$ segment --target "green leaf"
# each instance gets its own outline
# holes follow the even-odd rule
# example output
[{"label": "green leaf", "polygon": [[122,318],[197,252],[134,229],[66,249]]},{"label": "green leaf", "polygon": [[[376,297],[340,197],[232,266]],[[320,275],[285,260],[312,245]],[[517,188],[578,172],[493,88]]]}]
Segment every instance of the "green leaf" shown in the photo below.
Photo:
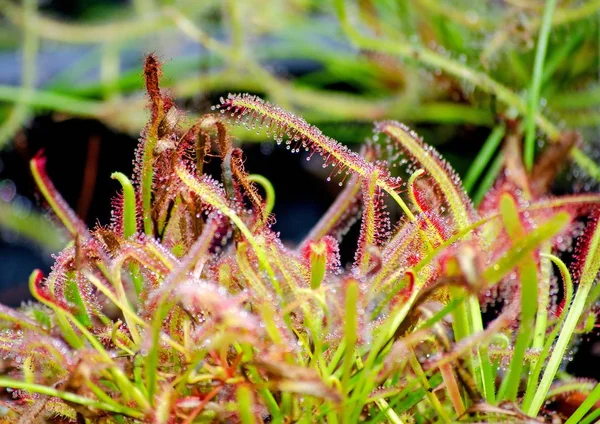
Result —
[{"label": "green leaf", "polygon": [[88,328],[92,326],[92,322],[87,312],[86,306],[81,296],[76,278],[73,274],[66,282],[65,287],[65,297],[74,307],[73,315],[80,323]]},{"label": "green leaf", "polygon": [[543,242],[549,240],[561,232],[570,221],[571,217],[567,212],[559,212],[547,221],[518,241],[500,258],[483,272],[483,276],[489,285],[497,284],[500,280],[510,272],[526,257],[538,247]]},{"label": "green leaf", "polygon": [[[520,325],[507,376],[504,380],[498,394],[498,398],[515,401],[523,372],[525,353],[530,344],[533,333],[535,316],[537,311],[538,291],[537,268],[532,251],[518,263],[518,268],[520,280],[521,312]],[[517,243],[525,237],[525,231],[522,225],[516,203],[512,195],[505,193],[500,200],[500,208],[504,224],[512,243]]]}]

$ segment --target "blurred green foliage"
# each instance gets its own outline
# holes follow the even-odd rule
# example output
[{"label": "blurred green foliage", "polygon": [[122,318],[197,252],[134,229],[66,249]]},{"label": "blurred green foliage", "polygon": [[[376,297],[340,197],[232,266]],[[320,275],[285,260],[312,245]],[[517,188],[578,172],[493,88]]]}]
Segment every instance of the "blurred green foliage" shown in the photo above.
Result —
[{"label": "blurred green foliage", "polygon": [[[516,116],[528,116],[527,93],[532,81],[536,45],[544,11],[544,1],[527,0],[489,1],[379,0],[341,1],[274,0],[270,1],[134,1],[129,9],[109,9],[77,22],[67,22],[39,12],[33,0],[22,3],[0,0],[0,8],[5,20],[23,35],[23,78],[21,87],[0,86],[3,118],[19,115],[19,124],[35,110],[49,110],[74,116],[93,116],[120,130],[137,133],[146,119],[137,112],[143,102],[138,67],[122,72],[122,62],[133,47],[141,51],[156,50],[165,61],[166,82],[178,99],[200,99],[200,108],[205,109],[212,94],[233,91],[253,91],[303,115],[313,122],[350,121],[366,122],[387,117],[404,121],[491,126],[501,112]],[[596,108],[598,101],[598,13],[600,1],[562,1],[551,11],[549,43],[540,81],[539,106],[535,112],[539,128],[551,138],[564,126],[595,126],[600,117]],[[42,86],[35,85],[36,55],[40,44],[89,44],[90,52]],[[311,69],[298,77],[277,71],[275,63],[285,60],[311,62]],[[180,51],[183,37],[200,44],[203,49]],[[2,142],[6,143],[18,127],[16,118],[9,129],[5,120]],[[91,69],[101,69],[96,80],[80,78]]]},{"label": "blurred green foliage", "polygon": [[[529,169],[540,146],[557,141],[566,129],[582,129],[584,144],[572,150],[572,157],[587,175],[600,179],[593,146],[600,117],[599,50],[600,0],[454,0],[249,0],[243,1],[135,0],[128,4],[108,4],[85,9],[78,20],[70,21],[38,9],[37,0],[0,0],[0,12],[5,23],[0,33],[3,48],[22,51],[21,86],[0,83],[0,147],[9,144],[17,132],[38,112],[53,112],[57,118],[92,117],[117,130],[136,135],[148,119],[139,68],[144,53],[155,51],[164,61],[165,85],[185,108],[192,111],[191,120],[205,112],[223,94],[242,91],[254,92],[320,126],[327,134],[346,143],[359,143],[371,134],[371,122],[389,118],[412,124],[431,124],[422,132],[431,144],[468,143],[458,150],[473,152],[481,150],[468,173],[468,189],[480,200],[499,171],[502,120],[520,119],[526,160]],[[495,129],[488,141],[459,138],[464,126]],[[49,76],[44,73],[64,56],[52,56],[53,49],[71,49],[76,59]],[[264,134],[239,129],[236,134],[247,141],[265,141]]]}]

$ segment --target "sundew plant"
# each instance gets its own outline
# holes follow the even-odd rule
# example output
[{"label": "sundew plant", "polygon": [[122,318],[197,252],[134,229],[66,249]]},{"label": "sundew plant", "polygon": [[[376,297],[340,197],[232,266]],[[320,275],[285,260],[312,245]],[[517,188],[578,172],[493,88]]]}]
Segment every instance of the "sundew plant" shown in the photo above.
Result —
[{"label": "sundew plant", "polygon": [[[413,131],[396,121],[376,122],[375,135],[357,154],[300,118],[251,94],[230,95],[214,107],[215,112],[190,123],[159,86],[160,64],[152,54],[143,67],[152,115],[141,136],[132,179],[116,171],[113,176],[123,188],[113,201],[113,219],[109,226],[88,229],[69,208],[46,175],[43,151],[31,160],[31,170],[42,196],[73,240],[57,257],[49,276],[34,270],[29,284],[36,301],[16,309],[0,306],[1,410],[4,422],[155,423],[230,422],[252,423],[317,422],[341,423],[366,422],[417,423],[436,422],[594,422],[599,416],[600,385],[567,377],[560,369],[576,336],[595,326],[594,304],[600,292],[595,283],[600,266],[599,194],[552,197],[547,188],[560,166],[563,142],[539,153],[531,173],[526,171],[520,154],[518,122],[508,122],[501,173],[479,208],[474,207],[451,167]],[[274,191],[266,178],[246,171],[242,151],[233,144],[230,132],[234,125],[261,128],[293,152],[306,154],[308,160],[321,160],[331,182],[345,186],[336,201],[298,246],[285,246],[271,228]],[[353,263],[342,265],[338,244],[353,224],[360,225]],[[220,182],[202,171],[207,160],[221,161]],[[403,179],[389,171],[404,163],[408,177]],[[388,209],[398,209],[400,218],[392,222]]]}]

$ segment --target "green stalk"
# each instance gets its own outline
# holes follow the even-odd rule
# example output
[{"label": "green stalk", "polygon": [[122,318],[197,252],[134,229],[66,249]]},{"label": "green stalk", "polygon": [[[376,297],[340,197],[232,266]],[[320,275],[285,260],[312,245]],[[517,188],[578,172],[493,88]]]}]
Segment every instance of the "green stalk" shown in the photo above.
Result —
[{"label": "green stalk", "polygon": [[50,301],[40,295],[36,286],[38,279],[41,278],[41,271],[35,269],[29,277],[29,288],[32,295],[36,300],[50,308],[54,311],[57,325],[61,329],[61,334],[67,343],[75,349],[80,349],[84,347],[84,342],[74,330],[68,322],[65,316],[65,311]]},{"label": "green stalk", "polygon": [[271,182],[265,177],[261,175],[257,174],[250,174],[247,178],[249,181],[257,183],[264,189],[265,193],[265,209],[264,213],[266,217],[271,213],[274,207],[275,201],[275,191],[273,186]]},{"label": "green stalk", "polygon": [[[122,187],[123,193],[123,218],[123,236],[125,239],[129,239],[137,233],[136,203],[135,195],[135,191],[131,182],[125,175],[119,172],[115,172],[111,174],[111,178],[118,180]],[[143,288],[143,282],[138,263],[132,263],[129,268],[136,293],[139,297]]]},{"label": "green stalk", "polygon": [[0,85],[0,100],[18,103],[21,99],[26,104],[32,107],[52,110],[66,113],[70,113],[77,116],[90,117],[100,117],[104,108],[104,102],[89,100],[66,94],[55,93],[51,91],[39,90],[32,88]]},{"label": "green stalk", "polygon": [[470,193],[473,187],[487,165],[492,159],[505,134],[506,127],[503,123],[494,127],[494,128],[488,137],[477,155],[473,161],[463,181],[463,186],[468,193]]},{"label": "green stalk", "polygon": [[593,85],[585,90],[562,93],[555,99],[556,101],[552,102],[552,109],[560,111],[574,109],[584,109],[596,107],[600,102],[600,85]]},{"label": "green stalk", "polygon": [[254,403],[251,390],[245,385],[239,385],[236,391],[237,403],[237,409],[242,424],[253,424],[256,422],[253,411],[254,407]]},{"label": "green stalk", "polygon": [[[374,369],[379,353],[394,335],[406,316],[418,296],[419,290],[413,290],[410,298],[397,309],[393,311],[383,324],[379,333],[371,345],[371,349],[364,364],[364,368],[361,372],[366,373],[363,375],[371,375]],[[358,419],[357,417],[360,413],[361,407],[365,402],[373,388],[374,380],[369,378],[364,378],[354,387],[352,399],[353,405],[358,405],[354,413],[354,418]],[[415,286],[419,286],[418,281],[415,281]]]},{"label": "green stalk", "polygon": [[600,418],[600,409],[596,409],[596,410],[592,412],[583,419],[579,424],[587,424],[598,423],[597,419]]},{"label": "green stalk", "polygon": [[158,382],[157,373],[158,373],[159,353],[159,349],[160,345],[159,340],[163,322],[169,309],[172,305],[168,302],[161,300],[158,307],[155,311],[154,310],[150,333],[151,341],[150,348],[146,356],[144,371],[145,371],[145,375],[147,399],[153,404]]},{"label": "green stalk", "polygon": [[120,62],[119,45],[116,43],[104,43],[102,46],[102,51],[100,59],[100,81],[105,100],[110,101],[117,98],[119,94],[119,87],[118,85],[120,69]]},{"label": "green stalk", "polygon": [[92,326],[92,322],[88,314],[86,305],[84,302],[79,289],[75,272],[70,272],[66,274],[67,278],[65,282],[65,289],[64,287],[65,298],[72,306],[73,314],[80,323],[88,328]]},{"label": "green stalk", "polygon": [[564,424],[578,424],[581,420],[587,413],[600,399],[600,384],[597,384],[596,386],[579,407],[569,418]]},{"label": "green stalk", "polygon": [[[384,414],[392,424],[404,424],[402,420],[384,398],[374,399],[375,403],[378,407]],[[355,358],[356,365],[359,370],[363,370],[363,364],[362,360],[360,356],[357,351]]]},{"label": "green stalk", "polygon": [[496,157],[490,166],[490,167],[473,196],[473,202],[475,206],[478,206],[493,185],[504,164],[504,155],[500,152]]},{"label": "green stalk", "polygon": [[90,380],[86,380],[85,384],[94,394],[101,401],[111,405],[116,408],[121,408],[120,404],[112,398],[99,387]]},{"label": "green stalk", "polygon": [[[459,341],[470,335],[471,333],[468,319],[466,303],[465,301],[459,303],[457,307],[453,311],[452,315],[454,320],[453,325],[455,340]],[[450,289],[451,299],[454,300],[460,299],[464,299],[464,291],[461,287],[451,286]]]},{"label": "green stalk", "polygon": [[60,327],[66,340],[76,339],[76,349],[81,349],[84,345],[71,326],[73,324],[96,351],[107,363],[113,365],[107,370],[112,374],[116,384],[124,391],[124,395],[131,395],[138,404],[138,405],[147,410],[151,406],[142,395],[138,389],[129,381],[121,369],[114,365],[113,359],[96,337],[89,332],[87,328],[78,321],[72,313],[59,307],[50,301],[39,295],[36,284],[41,275],[41,271],[37,270],[30,275],[29,283],[32,295],[41,303],[53,309],[58,320],[62,320],[65,323]]},{"label": "green stalk", "polygon": [[402,420],[394,410],[388,403],[385,399],[378,399],[374,401],[379,408],[384,414],[391,424],[405,424]]},{"label": "green stalk", "polygon": [[123,192],[123,237],[127,240],[137,233],[136,210],[135,192],[132,184],[128,178],[123,174],[119,172],[115,172],[111,174],[111,178],[116,180],[121,184]]},{"label": "green stalk", "polygon": [[[452,325],[454,333],[454,337],[457,342],[471,335],[474,331],[470,322],[469,321],[469,315],[468,306],[470,306],[466,300],[465,301],[459,302],[456,308],[452,312],[453,321]],[[471,373],[476,376],[479,387],[482,387],[481,375],[476,370],[476,363],[475,359],[471,353],[469,353],[467,363]],[[453,300],[464,299],[464,288],[451,285],[449,289],[450,293],[450,298]]]},{"label": "green stalk", "polygon": [[587,297],[596,279],[600,265],[600,226],[597,225],[590,241],[578,289],[576,293],[575,298],[567,316],[541,381],[531,404],[525,411],[528,415],[535,416],[538,412],[545,400],[548,392],[566,352],[579,320],[585,308]]},{"label": "green stalk", "polygon": [[426,396],[442,422],[447,423],[453,422],[452,420],[432,389],[426,376],[418,360],[415,355],[414,351],[411,348],[411,352],[409,354],[409,362],[411,366],[422,386],[426,392]]},{"label": "green stalk", "polygon": [[[261,395],[273,418],[273,422],[282,422],[283,418],[276,400],[266,385],[262,384],[263,380],[256,367],[249,367],[248,372],[254,381],[255,384],[259,385],[258,391]],[[254,355],[252,348],[253,347],[246,343],[241,346],[245,356],[244,362],[251,362]]]},{"label": "green stalk", "polygon": [[576,294],[571,308],[566,319],[543,376],[529,408],[525,411],[528,415],[535,416],[546,399],[546,395],[550,387],[553,382],[557,371],[564,358],[565,353],[572,337],[580,317],[584,309],[586,298],[591,288],[591,284],[581,284]]},{"label": "green stalk", "polygon": [[540,354],[535,363],[534,369],[530,376],[522,405],[522,410],[528,410],[532,402],[534,394],[537,392],[539,375],[541,374],[542,369],[549,354],[553,344],[564,322],[571,304],[573,293],[573,285],[570,273],[567,267],[562,260],[555,256],[550,254],[541,254],[549,259],[558,267],[563,279],[563,284],[565,288],[564,300],[564,309],[561,314],[559,319],[550,335],[546,339],[544,346]]},{"label": "green stalk", "polygon": [[[348,282],[346,289],[345,302],[344,333],[344,338],[346,346],[342,368],[343,372],[341,381],[345,397],[350,391],[349,382],[354,362],[354,351],[357,340],[357,311],[356,311],[359,294],[358,282],[353,279]],[[344,415],[344,422],[348,422],[347,419],[350,415]],[[345,412],[350,412],[350,409]]]},{"label": "green stalk", "polygon": [[230,42],[232,55],[232,59],[235,61],[240,60],[243,54],[244,40],[243,28],[245,21],[249,16],[242,16],[240,6],[244,4],[244,2],[240,2],[236,0],[225,0],[225,7],[228,17],[230,33]]},{"label": "green stalk", "polygon": [[[540,248],[541,253],[540,264],[541,276],[538,305],[538,309],[536,317],[534,335],[532,344],[532,348],[538,350],[543,348],[546,335],[548,316],[548,309],[550,298],[550,281],[552,269],[552,265],[548,256],[551,250],[551,246],[547,243]],[[532,366],[536,363],[534,362],[532,362]]]},{"label": "green stalk", "polygon": [[[560,65],[565,64],[571,64],[568,62],[569,56],[573,51],[584,39],[584,31],[580,28],[576,33],[570,34],[568,39],[562,44],[556,47],[545,63],[542,78],[542,85],[546,84],[549,81]],[[562,104],[562,97],[558,103]]]},{"label": "green stalk", "polygon": [[33,393],[37,393],[49,396],[57,397],[66,401],[85,406],[91,408],[95,408],[110,412],[121,414],[140,419],[144,418],[145,414],[135,409],[110,403],[99,401],[72,393],[58,390],[52,387],[15,380],[3,377],[0,377],[0,387],[16,389],[21,389]]},{"label": "green stalk", "polygon": [[598,181],[600,181],[600,168],[597,163],[586,155],[580,150],[575,148],[571,150],[571,154],[575,160],[579,167],[580,167],[589,175],[594,178]]},{"label": "green stalk", "polygon": [[320,252],[313,248],[313,250],[310,255],[310,268],[311,272],[310,285],[311,289],[318,290],[325,275],[327,262],[326,261],[326,255],[324,251]]},{"label": "green stalk", "polygon": [[521,283],[521,317],[519,331],[513,353],[507,376],[503,382],[498,394],[498,398],[512,401],[516,400],[520,381],[523,373],[525,353],[530,344],[533,333],[533,326],[537,309],[537,270],[535,266],[535,262],[531,257],[527,257],[518,267]]},{"label": "green stalk", "polygon": [[[530,252],[517,266],[519,273],[520,279],[521,317],[519,330],[507,376],[502,383],[497,398],[515,401],[524,366],[525,353],[530,344],[533,332],[533,326],[537,310],[538,292],[537,267],[533,256]],[[518,242],[526,235],[521,223],[516,203],[512,195],[504,194],[500,201],[500,207],[505,227],[513,244]]]},{"label": "green stalk", "polygon": [[345,352],[346,348],[346,344],[344,340],[342,340],[338,346],[338,347],[335,352],[331,358],[330,362],[327,367],[327,370],[329,375],[333,374]]},{"label": "green stalk", "polygon": [[536,51],[532,80],[528,95],[527,111],[526,118],[526,128],[524,152],[524,162],[527,170],[531,171],[533,165],[535,148],[535,135],[536,125],[535,121],[538,110],[545,58],[550,32],[552,16],[556,5],[556,0],[547,0],[545,8]]},{"label": "green stalk", "polygon": [[[493,370],[489,358],[488,349],[487,345],[477,347],[476,352],[478,363],[480,369],[481,375],[475,374],[478,383],[480,383],[484,397],[488,403],[495,404],[495,383]],[[482,316],[478,298],[477,295],[472,294],[468,300],[470,308],[473,334],[476,334],[484,331]]]}]

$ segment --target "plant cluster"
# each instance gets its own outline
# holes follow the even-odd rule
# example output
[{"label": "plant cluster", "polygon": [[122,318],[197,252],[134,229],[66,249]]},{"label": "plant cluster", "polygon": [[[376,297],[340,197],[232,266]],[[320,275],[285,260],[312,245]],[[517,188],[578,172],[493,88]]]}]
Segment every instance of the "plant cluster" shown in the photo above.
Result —
[{"label": "plant cluster", "polygon": [[[594,284],[600,267],[599,195],[593,194],[552,197],[524,171],[516,135],[506,141],[504,171],[479,208],[475,209],[450,166],[412,131],[395,121],[376,123],[376,136],[359,154],[328,137],[306,121],[253,95],[230,95],[214,108],[222,112],[206,115],[191,125],[159,86],[160,64],[151,54],[144,69],[151,114],[137,150],[133,179],[114,172],[123,189],[114,201],[113,223],[89,231],[69,208],[45,173],[45,160],[41,152],[31,162],[31,171],[45,200],[72,237],[72,243],[61,252],[47,278],[35,271],[29,282],[36,301],[15,310],[0,305],[0,352],[5,361],[0,383],[5,420],[65,422],[243,422],[472,422],[543,422],[544,417],[567,418],[569,423],[594,421],[600,389],[588,381],[564,380],[557,374],[575,335],[595,325],[593,305],[600,292]],[[298,247],[285,246],[271,229],[274,197],[269,181],[245,171],[242,151],[234,146],[228,129],[235,124],[262,128],[292,151],[320,155],[331,179],[345,183],[341,195]],[[338,245],[349,227],[359,219],[360,231],[353,264],[341,265]],[[555,172],[558,154],[552,149],[541,154],[535,167],[539,176]],[[573,391],[586,400],[567,413],[547,403]],[[221,183],[204,172],[204,163],[214,156],[221,160]],[[405,181],[389,172],[400,156],[408,160],[410,177]],[[481,306],[487,307],[500,300],[489,323],[485,325]],[[386,208],[399,206],[403,217],[393,224]]]}]

